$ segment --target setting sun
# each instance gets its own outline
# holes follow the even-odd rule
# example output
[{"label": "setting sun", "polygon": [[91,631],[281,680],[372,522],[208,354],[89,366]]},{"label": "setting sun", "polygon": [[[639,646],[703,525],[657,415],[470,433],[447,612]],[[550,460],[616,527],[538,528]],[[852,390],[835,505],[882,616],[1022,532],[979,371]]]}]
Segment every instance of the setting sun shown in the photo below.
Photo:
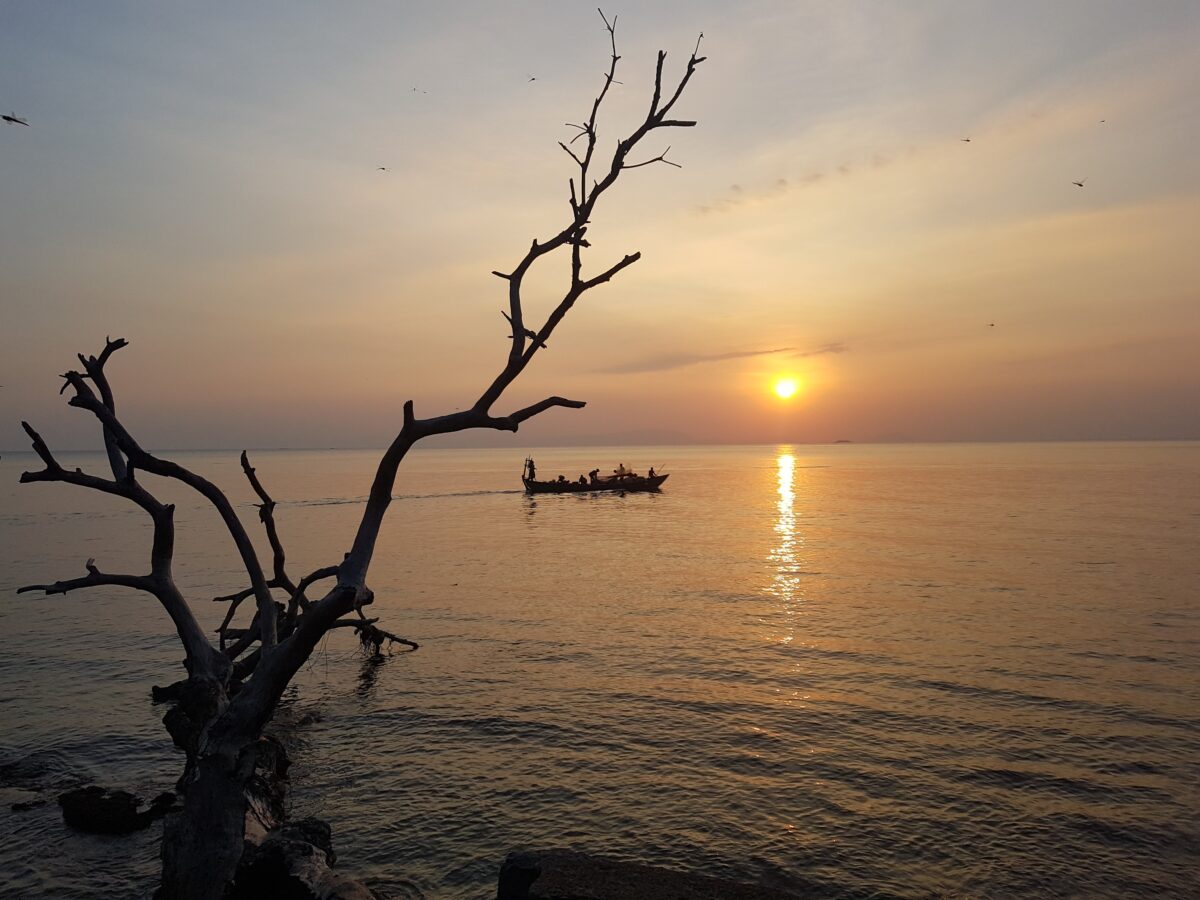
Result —
[{"label": "setting sun", "polygon": [[787,399],[793,396],[797,391],[799,386],[796,380],[791,378],[784,378],[777,380],[774,386],[775,393],[782,399]]}]

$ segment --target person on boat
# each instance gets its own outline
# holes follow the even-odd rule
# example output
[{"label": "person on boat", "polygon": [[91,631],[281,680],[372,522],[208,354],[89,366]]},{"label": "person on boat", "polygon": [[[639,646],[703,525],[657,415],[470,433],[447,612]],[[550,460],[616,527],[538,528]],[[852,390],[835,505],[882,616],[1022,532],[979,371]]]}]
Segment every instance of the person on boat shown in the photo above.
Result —
[{"label": "person on boat", "polygon": [[619,478],[626,476],[629,473],[623,463],[619,463],[618,467],[614,470],[614,474]]},{"label": "person on boat", "polygon": [[591,483],[594,484],[599,481],[599,470],[600,469],[596,468],[587,473]]},{"label": "person on boat", "polygon": [[566,484],[566,479],[565,475],[560,474],[557,478],[557,483],[562,484]]},{"label": "person on boat", "polygon": [[587,480],[585,476],[581,474],[579,477],[578,482],[581,485],[587,485]]},{"label": "person on boat", "polygon": [[536,480],[536,469],[534,461],[532,457],[529,457],[526,462],[528,473],[528,477],[530,481]]},{"label": "person on boat", "polygon": [[648,471],[648,477],[650,478],[654,478],[656,474],[655,471],[654,467],[650,467]]}]

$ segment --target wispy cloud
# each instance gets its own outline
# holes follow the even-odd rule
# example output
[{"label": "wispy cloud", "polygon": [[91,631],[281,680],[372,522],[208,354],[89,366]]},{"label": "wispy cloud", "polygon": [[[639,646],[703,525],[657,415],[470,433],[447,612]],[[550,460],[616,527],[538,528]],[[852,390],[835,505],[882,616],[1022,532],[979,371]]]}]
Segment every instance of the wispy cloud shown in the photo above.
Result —
[{"label": "wispy cloud", "polygon": [[811,349],[802,351],[789,347],[759,350],[738,351],[710,354],[692,354],[682,353],[664,354],[624,363],[597,371],[609,374],[628,374],[665,371],[697,365],[744,358],[780,354],[787,354],[794,358],[799,358],[847,352],[848,347],[840,342],[833,342]]},{"label": "wispy cloud", "polygon": [[826,171],[813,171],[801,177],[785,178],[781,177],[759,187],[750,188],[740,184],[732,184],[718,197],[696,208],[696,212],[701,215],[729,212],[741,206],[758,204],[778,199],[788,194],[809,188],[834,177],[846,178],[860,171],[880,170],[889,166],[896,160],[891,156],[876,153],[856,163],[842,163]]},{"label": "wispy cloud", "polygon": [[818,347],[805,351],[798,352],[793,355],[797,358],[801,358],[824,355],[840,354],[846,352],[850,349],[844,342],[829,342]]}]

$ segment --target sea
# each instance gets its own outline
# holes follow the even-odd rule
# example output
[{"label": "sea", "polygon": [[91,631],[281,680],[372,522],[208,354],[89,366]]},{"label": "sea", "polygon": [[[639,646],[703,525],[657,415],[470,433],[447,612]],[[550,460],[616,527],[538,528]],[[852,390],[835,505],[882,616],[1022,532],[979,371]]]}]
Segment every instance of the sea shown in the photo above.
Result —
[{"label": "sea", "polygon": [[[1197,897],[1200,866],[1200,443],[811,445],[415,450],[403,464],[369,580],[381,625],[421,645],[372,661],[344,630],[326,639],[288,693],[274,725],[293,751],[291,813],[330,821],[340,866],[393,898],[492,898],[499,864],[509,850],[561,848],[759,884],[790,897]],[[172,787],[181,767],[149,690],[180,677],[181,649],[154,599],[117,588],[18,597],[16,587],[83,575],[87,558],[108,572],[148,570],[149,528],[144,513],[124,502],[71,486],[16,483],[35,457],[13,453],[0,460],[0,827],[0,897],[148,898],[157,875],[160,828],[121,838],[74,833],[63,824],[54,796],[84,781],[129,789],[147,798]],[[260,451],[250,457],[272,495],[292,577],[341,560],[363,510],[377,451]],[[178,505],[177,578],[205,626],[215,629],[226,607],[212,599],[245,586],[232,544],[211,509],[181,486],[146,477],[153,490]],[[671,474],[660,494],[524,495],[518,479],[527,452],[544,478],[626,466]],[[236,451],[166,454],[224,486],[267,555]],[[103,472],[102,456],[64,454],[63,464]]]}]

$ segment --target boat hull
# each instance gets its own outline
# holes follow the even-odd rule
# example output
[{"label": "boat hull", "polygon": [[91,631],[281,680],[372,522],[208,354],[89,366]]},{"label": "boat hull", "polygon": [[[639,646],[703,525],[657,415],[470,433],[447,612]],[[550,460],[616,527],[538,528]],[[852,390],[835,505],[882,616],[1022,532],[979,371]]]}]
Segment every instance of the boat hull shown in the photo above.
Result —
[{"label": "boat hull", "polygon": [[578,482],[549,482],[533,481],[527,478],[522,479],[527,493],[534,494],[546,493],[551,494],[609,492],[657,492],[662,484],[670,475],[664,474],[651,477],[630,477],[582,484]]}]

